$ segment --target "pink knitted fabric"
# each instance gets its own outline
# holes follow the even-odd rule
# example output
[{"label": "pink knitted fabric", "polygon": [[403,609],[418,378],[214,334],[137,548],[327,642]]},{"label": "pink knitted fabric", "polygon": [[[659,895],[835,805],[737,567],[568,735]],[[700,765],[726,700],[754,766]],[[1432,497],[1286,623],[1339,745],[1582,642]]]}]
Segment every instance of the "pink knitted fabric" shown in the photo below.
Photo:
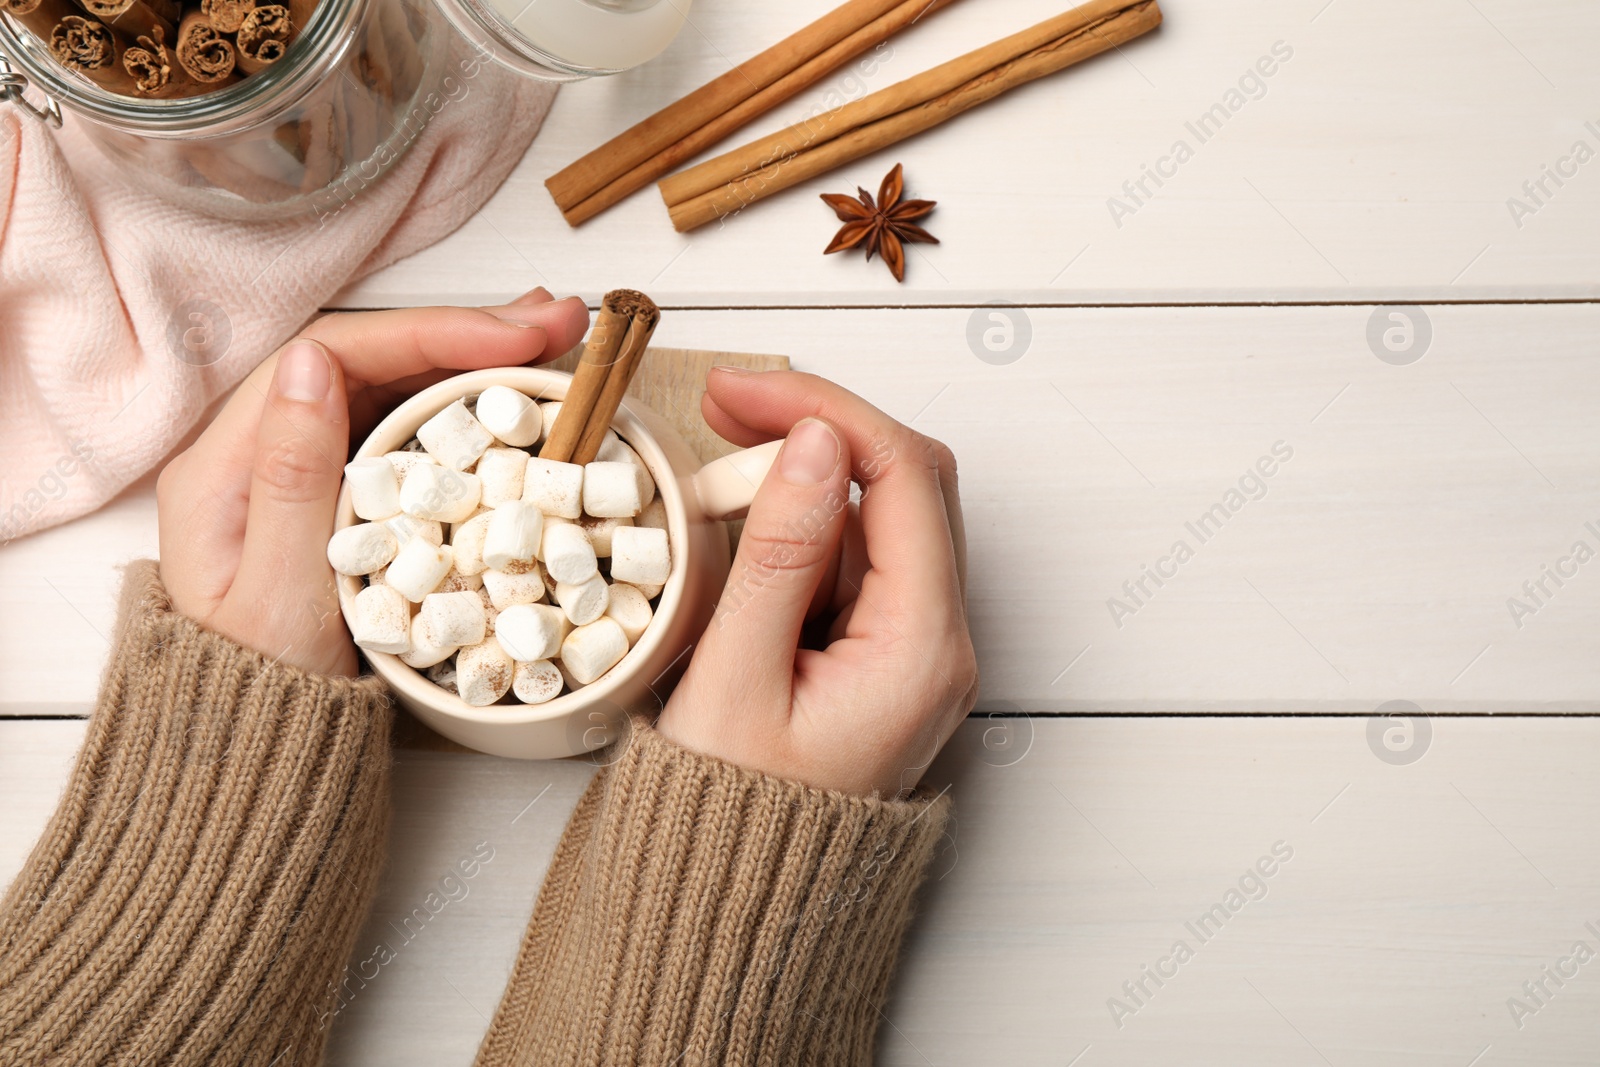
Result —
[{"label": "pink knitted fabric", "polygon": [[[324,222],[306,215],[280,221],[242,222],[201,217],[133,186],[84,134],[81,121],[69,113],[63,129],[53,132],[12,106],[0,103],[0,450],[0,543],[90,512],[161,462],[212,403],[304,324],[344,285],[432,244],[460,226],[487,200],[522,156],[550,108],[555,87],[506,75],[477,77],[466,96],[443,109],[393,170]],[[172,341],[194,322],[232,331],[222,358],[203,366]]]}]

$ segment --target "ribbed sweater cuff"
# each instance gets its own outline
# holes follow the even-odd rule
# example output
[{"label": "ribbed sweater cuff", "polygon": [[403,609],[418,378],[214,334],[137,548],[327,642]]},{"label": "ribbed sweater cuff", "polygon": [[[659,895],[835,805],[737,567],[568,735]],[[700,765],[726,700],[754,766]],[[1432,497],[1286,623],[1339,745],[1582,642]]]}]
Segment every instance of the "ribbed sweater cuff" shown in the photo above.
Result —
[{"label": "ribbed sweater cuff", "polygon": [[511,981],[478,1057],[480,1067],[586,1064],[869,1064],[880,1013],[913,903],[948,816],[948,800],[889,801],[841,795],[762,775],[678,747],[638,722],[625,749],[591,784],[568,827],[538,900]]},{"label": "ribbed sweater cuff", "polygon": [[326,1011],[377,879],[387,815],[389,706],[376,681],[322,678],[271,662],[173,612],[152,562],[133,564],[126,578],[118,636],[86,740],[56,813],[0,907],[0,1064],[314,1064],[320,1057]]}]

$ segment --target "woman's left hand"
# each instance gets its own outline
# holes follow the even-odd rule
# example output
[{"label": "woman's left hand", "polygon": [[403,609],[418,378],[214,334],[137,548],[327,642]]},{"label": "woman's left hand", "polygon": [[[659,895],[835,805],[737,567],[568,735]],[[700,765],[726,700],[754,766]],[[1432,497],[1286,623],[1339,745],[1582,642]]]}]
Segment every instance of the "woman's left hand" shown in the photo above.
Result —
[{"label": "woman's left hand", "polygon": [[581,341],[588,324],[588,311],[577,297],[556,301],[541,288],[506,306],[479,309],[440,307],[328,316],[314,323],[253,371],[193,445],[166,465],[157,483],[161,576],[176,611],[274,660],[324,675],[355,675],[357,654],[343,623],[326,549],[351,436],[361,437],[399,400],[459,371],[542,362],[556,358]]}]

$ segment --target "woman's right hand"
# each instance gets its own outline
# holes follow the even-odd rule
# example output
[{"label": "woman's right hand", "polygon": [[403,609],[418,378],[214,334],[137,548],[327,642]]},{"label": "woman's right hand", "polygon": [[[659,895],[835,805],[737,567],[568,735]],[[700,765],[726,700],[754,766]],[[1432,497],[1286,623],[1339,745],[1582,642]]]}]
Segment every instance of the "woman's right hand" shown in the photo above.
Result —
[{"label": "woman's right hand", "polygon": [[[757,771],[849,794],[895,796],[911,788],[973,705],[977,692],[977,671],[964,600],[965,549],[954,458],[947,447],[904,426],[842,387],[810,374],[715,369],[709,377],[703,411],[713,430],[743,447],[786,436],[786,442],[751,506],[733,567],[715,616],[658,722],[658,731],[680,745]],[[849,500],[851,477],[863,488],[858,510]],[[803,643],[803,633],[824,635]]]}]

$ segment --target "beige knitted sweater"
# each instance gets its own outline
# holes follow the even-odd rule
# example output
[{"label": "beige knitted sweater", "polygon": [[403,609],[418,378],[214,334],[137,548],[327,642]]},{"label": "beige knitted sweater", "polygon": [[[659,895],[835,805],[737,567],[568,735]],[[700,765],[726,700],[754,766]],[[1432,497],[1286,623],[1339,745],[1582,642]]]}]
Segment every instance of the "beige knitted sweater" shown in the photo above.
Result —
[{"label": "beige knitted sweater", "polygon": [[[116,645],[87,738],[56,813],[0,907],[0,1065],[306,1065],[319,1063],[341,975],[380,874],[388,807],[390,711],[376,681],[320,678],[266,660],[172,612],[152,563],[130,570]],[[843,796],[760,775],[677,748],[643,725],[583,796],[556,851],[499,1008],[477,1054],[478,1067],[585,1064],[866,1064],[915,893],[947,817],[948,801],[884,801]]]}]

